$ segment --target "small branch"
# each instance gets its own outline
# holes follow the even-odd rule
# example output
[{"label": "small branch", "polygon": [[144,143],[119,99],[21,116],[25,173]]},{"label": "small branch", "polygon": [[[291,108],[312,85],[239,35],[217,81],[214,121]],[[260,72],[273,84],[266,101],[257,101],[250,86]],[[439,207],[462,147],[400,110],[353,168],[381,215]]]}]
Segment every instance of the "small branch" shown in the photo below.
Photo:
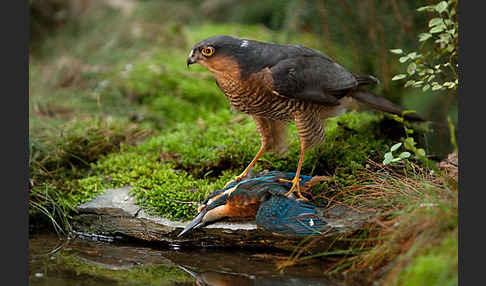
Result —
[{"label": "small branch", "polygon": [[199,206],[200,204],[201,203],[195,202],[191,202],[183,201],[172,199],[167,199],[170,201],[179,203],[183,204],[194,205]]}]

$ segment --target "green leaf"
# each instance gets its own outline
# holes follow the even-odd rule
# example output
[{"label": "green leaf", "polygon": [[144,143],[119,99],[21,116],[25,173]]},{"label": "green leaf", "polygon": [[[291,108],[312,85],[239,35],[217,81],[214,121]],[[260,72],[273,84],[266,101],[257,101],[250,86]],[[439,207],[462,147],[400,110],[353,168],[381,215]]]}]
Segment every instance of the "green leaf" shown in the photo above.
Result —
[{"label": "green leaf", "polygon": [[430,87],[430,86],[431,85],[427,84],[422,87],[422,91],[426,91],[431,88]]},{"label": "green leaf", "polygon": [[[414,114],[417,112],[414,110],[405,110],[401,112],[402,116],[404,116],[408,114]],[[409,129],[404,126],[405,129],[409,130],[413,130],[414,129]]]},{"label": "green leaf", "polygon": [[414,141],[413,137],[407,137],[404,141],[404,147],[409,150],[413,150],[415,147],[416,142]]},{"label": "green leaf", "polygon": [[443,25],[439,25],[441,26],[436,26],[429,30],[430,33],[439,33],[443,31],[444,31],[445,26]]},{"label": "green leaf", "polygon": [[448,26],[454,25],[454,21],[453,21],[450,19],[446,19],[445,18],[444,23]]},{"label": "green leaf", "polygon": [[395,75],[392,79],[393,81],[395,80],[399,80],[404,78],[408,75],[404,74],[397,74],[399,75]]},{"label": "green leaf", "polygon": [[397,143],[392,146],[390,150],[392,151],[390,152],[392,152],[398,149],[402,144],[401,142],[399,143]]},{"label": "green leaf", "polygon": [[403,118],[395,114],[392,114],[392,118],[398,122],[403,122],[404,120]]},{"label": "green leaf", "polygon": [[443,88],[441,85],[437,84],[435,85],[433,85],[432,90],[433,91],[444,89]]},{"label": "green leaf", "polygon": [[404,57],[400,57],[399,60],[400,63],[403,63],[409,60],[409,57],[407,56],[402,56]]},{"label": "green leaf", "polygon": [[424,156],[425,158],[425,150],[421,148],[420,148],[416,150],[416,155],[420,156]]},{"label": "green leaf", "polygon": [[422,33],[420,34],[419,35],[419,41],[421,42],[425,41],[431,37],[433,36],[429,33]]},{"label": "green leaf", "polygon": [[432,11],[434,10],[434,6],[430,5],[425,6],[421,7],[420,7],[416,10],[420,12],[425,11]]},{"label": "green leaf", "polygon": [[455,15],[456,15],[456,9],[452,8],[450,11],[449,16],[451,17]]},{"label": "green leaf", "polygon": [[443,1],[439,2],[439,3],[434,6],[436,7],[434,7],[437,12],[441,13],[445,11],[446,11],[446,10],[448,6],[448,5],[446,1]]},{"label": "green leaf", "polygon": [[431,19],[429,22],[428,26],[431,27],[436,26],[443,23],[443,19],[439,17],[438,17]]},{"label": "green leaf", "polygon": [[404,87],[409,87],[413,85],[414,84],[414,80],[409,80],[405,83]]},{"label": "green leaf", "polygon": [[455,48],[456,47],[452,44],[449,44],[447,48],[446,49],[447,52],[451,53]]},{"label": "green leaf", "polygon": [[386,165],[390,163],[393,158],[393,156],[390,152],[386,152],[388,153],[385,153],[383,163],[383,165]]},{"label": "green leaf", "polygon": [[417,65],[413,62],[409,64],[407,68],[407,71],[409,75],[413,75],[416,71],[417,66],[415,66]]},{"label": "green leaf", "polygon": [[389,51],[395,54],[402,54],[403,52],[403,50],[401,49],[392,49]]},{"label": "green leaf", "polygon": [[405,152],[407,151],[403,152],[399,155],[399,158],[404,159],[408,158],[412,155],[411,154],[410,152]]},{"label": "green leaf", "polygon": [[417,53],[415,52],[411,52],[413,53],[409,53],[407,56],[411,59],[415,59],[417,57]]},{"label": "green leaf", "polygon": [[423,83],[423,81],[419,80],[421,81],[415,81],[413,85],[413,87],[418,87],[422,85]]}]

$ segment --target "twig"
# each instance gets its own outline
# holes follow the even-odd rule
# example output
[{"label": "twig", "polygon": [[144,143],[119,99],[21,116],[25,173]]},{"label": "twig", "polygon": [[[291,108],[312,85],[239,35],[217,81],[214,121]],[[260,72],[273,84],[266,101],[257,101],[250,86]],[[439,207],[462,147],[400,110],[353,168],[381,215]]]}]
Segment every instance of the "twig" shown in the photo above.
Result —
[{"label": "twig", "polygon": [[178,201],[180,200],[171,199],[167,199],[170,201],[179,203],[183,204],[194,205],[199,206],[200,203],[196,202]]}]

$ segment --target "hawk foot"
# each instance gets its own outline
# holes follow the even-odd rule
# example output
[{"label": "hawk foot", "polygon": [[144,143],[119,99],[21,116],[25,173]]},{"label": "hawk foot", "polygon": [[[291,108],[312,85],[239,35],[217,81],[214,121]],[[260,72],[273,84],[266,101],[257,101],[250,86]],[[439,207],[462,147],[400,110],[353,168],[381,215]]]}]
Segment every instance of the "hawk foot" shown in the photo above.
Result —
[{"label": "hawk foot", "polygon": [[300,183],[301,179],[299,176],[295,176],[291,181],[284,179],[279,179],[279,181],[283,182],[287,182],[292,183],[292,186],[290,190],[284,196],[288,197],[290,195],[295,192],[298,198],[308,200],[301,194],[300,189]]}]

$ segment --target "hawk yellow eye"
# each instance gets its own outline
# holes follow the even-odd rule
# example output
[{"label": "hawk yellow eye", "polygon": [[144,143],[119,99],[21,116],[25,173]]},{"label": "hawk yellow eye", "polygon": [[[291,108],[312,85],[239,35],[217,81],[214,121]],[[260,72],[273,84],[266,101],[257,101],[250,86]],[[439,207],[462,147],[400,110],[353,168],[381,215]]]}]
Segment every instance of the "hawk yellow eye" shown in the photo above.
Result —
[{"label": "hawk yellow eye", "polygon": [[202,54],[207,57],[212,56],[214,53],[214,48],[210,47],[207,47],[202,49]]}]

